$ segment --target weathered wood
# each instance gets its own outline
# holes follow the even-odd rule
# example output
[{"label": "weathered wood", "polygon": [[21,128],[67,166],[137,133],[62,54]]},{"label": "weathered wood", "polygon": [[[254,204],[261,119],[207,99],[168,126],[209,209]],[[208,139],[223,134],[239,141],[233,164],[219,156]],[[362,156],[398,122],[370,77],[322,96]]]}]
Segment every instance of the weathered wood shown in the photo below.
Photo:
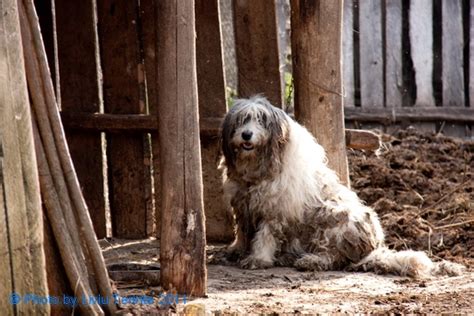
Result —
[{"label": "weathered wood", "polygon": [[3,159],[2,140],[0,137],[0,278],[2,281],[2,286],[0,286],[0,297],[4,298],[0,300],[0,310],[4,311],[8,315],[14,315],[14,307],[6,298],[13,293],[13,289],[11,263],[11,257],[8,238],[9,234],[6,215],[6,204],[4,198],[5,195],[4,190],[3,167]]},{"label": "weathered wood", "polygon": [[344,119],[342,99],[342,71],[341,62],[342,44],[341,40],[342,34],[342,0],[300,1],[294,0],[291,2],[292,8],[292,15],[291,19],[293,28],[292,41],[293,68],[295,84],[295,114],[297,119],[310,130],[318,141],[325,149],[327,153],[329,166],[337,173],[343,183],[349,184],[348,169],[344,135]]},{"label": "weathered wood", "polygon": [[[42,42],[38,19],[31,0],[24,0],[20,8],[23,46],[25,47],[25,68],[28,72],[28,82],[35,111],[38,115],[41,134],[41,140],[47,144],[48,159],[59,160],[60,164],[56,163],[49,166],[55,170],[62,170],[62,177],[55,178],[55,184],[66,182],[67,186],[67,191],[73,203],[75,212],[74,217],[81,229],[81,237],[89,255],[86,264],[90,261],[93,269],[89,274],[90,278],[97,282],[98,292],[104,297],[111,297],[112,293],[110,282],[102,255],[93,228],[92,222],[89,215],[69,153],[63,128],[61,123],[45,52]],[[111,299],[105,307],[109,313],[114,313],[116,306]],[[35,145],[40,144],[39,135],[35,131]],[[98,313],[101,314],[101,307],[91,307],[91,309],[98,309]],[[60,210],[55,216],[63,215],[64,210]],[[73,243],[68,242],[68,248]],[[62,201],[66,196],[61,196]],[[71,283],[77,285],[77,281]]]},{"label": "weathered wood", "polygon": [[383,70],[382,15],[382,1],[359,1],[359,25],[360,32],[359,36],[360,54],[360,78],[361,100],[361,106],[367,108],[371,108],[383,106],[384,102]]},{"label": "weathered wood", "polygon": [[385,89],[386,107],[397,108],[402,106],[403,81],[402,64],[402,0],[386,0],[385,3],[386,16],[385,35]]},{"label": "weathered wood", "polygon": [[[143,69],[138,42],[138,31],[137,27],[138,5],[137,1],[103,0],[97,0],[99,33],[104,87],[104,108],[106,113],[123,114],[134,114],[145,113],[145,105],[140,100],[140,87],[139,78]],[[107,135],[107,145],[109,176],[109,196],[111,212],[113,233],[116,237],[129,238],[142,238],[146,236],[147,201],[142,187],[151,183],[144,168],[144,155],[143,136],[139,134],[128,134],[126,135]]]},{"label": "weathered wood", "polygon": [[381,145],[381,140],[380,136],[373,132],[364,130],[358,130],[350,129],[346,131],[345,135],[346,139],[346,145],[354,149],[368,150],[372,150],[374,151],[380,149]]},{"label": "weathered wood", "polygon": [[[462,0],[454,0],[450,1],[441,1],[442,13],[442,84],[443,88],[442,99],[442,106],[453,107],[465,107],[464,82],[464,72],[463,68],[464,62],[463,50],[464,44],[462,19],[463,21],[462,10]],[[448,124],[444,126],[443,131],[446,135],[463,137],[466,135],[465,126],[459,126]]]},{"label": "weathered wood", "polygon": [[[75,296],[72,290],[61,258],[59,249],[52,230],[51,225],[48,220],[46,215],[43,216],[44,236],[44,249],[46,260],[46,269],[48,288],[48,294],[52,296],[61,297],[64,295]],[[53,304],[51,307],[51,316],[71,315],[73,307],[65,304]],[[47,210],[43,208],[43,213],[47,215]]]},{"label": "weathered wood", "polygon": [[415,72],[416,88],[416,97],[415,106],[427,107],[435,105],[433,90],[433,4],[432,0],[418,0],[410,2],[409,15],[409,30],[411,50],[411,55]]},{"label": "weathered wood", "polygon": [[275,0],[261,0],[257,1],[249,0],[233,0],[235,37],[238,75],[238,93],[240,97],[247,97],[261,93],[267,97],[271,103],[278,107],[282,106],[281,74],[280,69],[278,42],[278,34],[276,22],[275,7]]},{"label": "weathered wood", "polygon": [[80,113],[62,112],[61,117],[64,125],[69,129],[75,129],[97,131],[118,132],[122,131],[141,132],[157,131],[158,121],[157,116],[141,114],[110,114],[88,113]]},{"label": "weathered wood", "polygon": [[[156,6],[156,0],[141,0],[139,3],[140,8],[141,30],[141,37],[143,48],[143,54],[145,86],[146,98],[144,98],[147,113],[156,119],[157,108],[156,81]],[[159,147],[158,136],[156,132],[150,134],[150,137],[146,136],[144,140],[145,152],[144,160],[153,168],[145,168],[146,177],[151,179],[152,183],[144,185],[144,190],[147,210],[146,213],[146,232],[148,236],[159,236],[160,219],[161,191],[159,161]],[[152,193],[152,185],[155,189]]]},{"label": "weathered wood", "polygon": [[[21,33],[18,11],[17,1],[8,0],[0,2],[0,114],[0,139],[2,162],[0,167],[2,171],[1,187],[2,200],[0,207],[3,219],[1,226],[6,230],[6,234],[1,234],[2,242],[9,249],[5,254],[2,250],[2,260],[8,259],[9,268],[1,272],[10,274],[6,279],[6,287],[22,295],[29,293],[34,293],[40,296],[47,295],[47,288],[45,262],[43,247],[43,234],[38,177],[34,152],[28,93],[26,85]],[[5,307],[6,311],[13,310],[15,314],[36,314],[45,315],[49,313],[50,307],[46,305],[25,304],[21,303],[13,307]],[[1,301],[8,301],[8,292],[2,297]]]},{"label": "weathered wood", "polygon": [[205,232],[199,131],[195,48],[194,1],[157,1],[157,28],[158,32],[157,71],[157,92],[159,107],[158,112],[162,190],[161,245],[160,256],[162,287],[167,290],[174,289],[179,293],[185,293],[189,295],[202,296],[206,293]]},{"label": "weathered wood", "polygon": [[218,4],[218,0],[195,0],[196,30],[196,56],[198,84],[199,102],[199,111],[200,117],[211,117],[224,115],[226,110],[225,81],[223,71],[220,25]]},{"label": "weathered wood", "polygon": [[368,109],[358,108],[354,109],[348,108],[345,109],[345,119],[349,121],[368,122],[377,122],[386,125],[404,121],[417,122],[436,122],[443,121],[455,123],[470,123],[474,122],[474,109],[465,107],[454,108],[436,107],[429,107],[425,108],[421,107],[404,107],[396,109],[380,108]]},{"label": "weathered wood", "polygon": [[[226,104],[226,87],[223,69],[219,12],[218,0],[195,0],[196,29],[196,55],[198,86],[199,114],[202,124],[204,118],[213,117],[223,117],[227,111]],[[215,137],[201,138],[202,167],[204,186],[204,203],[206,214],[206,230],[207,238],[211,240],[222,240],[229,239],[232,231],[232,224],[228,219],[226,206],[222,198],[223,194],[221,173],[217,168],[216,156],[219,151],[219,138]]]},{"label": "weathered wood", "polygon": [[[469,43],[469,101],[469,105],[470,107],[474,107],[474,1],[470,1],[470,17],[469,34],[470,38]],[[474,130],[473,133],[474,135]]]},{"label": "weathered wood", "polygon": [[[97,19],[95,12],[95,1],[89,0],[79,2],[63,0],[56,0],[56,8],[57,32],[62,108],[63,113],[89,112],[94,113],[103,111],[101,84],[98,73],[100,62],[98,54]],[[67,129],[66,133],[69,147],[71,154],[84,196],[88,205],[98,239],[106,237],[106,212],[105,205],[103,153],[101,136],[99,132],[86,132]],[[87,156],[83,153],[87,147]]]},{"label": "weathered wood", "polygon": [[355,93],[354,68],[354,39],[353,32],[354,34],[353,5],[353,0],[344,0],[343,17],[343,62],[344,94],[344,98],[343,102],[345,107],[351,107],[355,106],[354,93]]},{"label": "weathered wood", "polygon": [[462,0],[452,0],[450,1],[442,1],[442,71],[443,93],[443,106],[449,106],[462,107],[465,105],[464,94],[463,55],[463,48],[464,42],[463,37],[462,14]]},{"label": "weathered wood", "polygon": [[39,17],[40,27],[42,33],[43,41],[47,55],[49,68],[51,72],[59,107],[61,108],[61,100],[59,72],[58,50],[56,16],[55,0],[43,0],[41,1],[34,1],[34,4]]}]

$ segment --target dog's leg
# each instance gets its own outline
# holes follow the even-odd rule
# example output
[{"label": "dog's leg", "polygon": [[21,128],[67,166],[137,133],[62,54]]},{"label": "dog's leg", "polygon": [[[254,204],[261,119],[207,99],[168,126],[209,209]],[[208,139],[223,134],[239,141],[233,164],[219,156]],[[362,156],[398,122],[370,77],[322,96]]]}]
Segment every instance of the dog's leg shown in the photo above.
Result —
[{"label": "dog's leg", "polygon": [[299,259],[295,261],[294,267],[301,271],[322,271],[337,270],[341,268],[344,264],[344,258],[336,252],[332,253],[328,252],[319,252],[321,253],[309,254],[309,253],[304,255]]},{"label": "dog's leg", "polygon": [[242,258],[247,250],[247,242],[248,244],[247,238],[240,225],[236,225],[235,232],[235,238],[233,242],[227,247],[226,254],[227,259],[231,261],[237,261]]},{"label": "dog's leg", "polygon": [[273,266],[274,258],[275,253],[277,249],[277,241],[274,236],[272,232],[272,228],[270,224],[266,223],[260,226],[258,230],[252,243],[252,250],[250,255],[245,259],[240,262],[240,267],[248,269],[256,269],[267,268]]}]

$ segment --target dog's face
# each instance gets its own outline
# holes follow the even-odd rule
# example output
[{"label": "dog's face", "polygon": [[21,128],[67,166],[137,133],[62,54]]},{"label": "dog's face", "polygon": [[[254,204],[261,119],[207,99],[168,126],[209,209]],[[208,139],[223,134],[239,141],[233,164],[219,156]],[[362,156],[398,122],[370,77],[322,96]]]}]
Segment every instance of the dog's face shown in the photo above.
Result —
[{"label": "dog's face", "polygon": [[222,150],[225,157],[227,166],[232,168],[239,161],[259,160],[263,157],[271,159],[276,157],[270,157],[277,151],[281,150],[282,145],[287,142],[288,134],[288,119],[286,115],[282,110],[272,106],[264,97],[254,97],[250,99],[243,99],[237,100],[232,108],[227,114],[224,121],[222,131]]}]

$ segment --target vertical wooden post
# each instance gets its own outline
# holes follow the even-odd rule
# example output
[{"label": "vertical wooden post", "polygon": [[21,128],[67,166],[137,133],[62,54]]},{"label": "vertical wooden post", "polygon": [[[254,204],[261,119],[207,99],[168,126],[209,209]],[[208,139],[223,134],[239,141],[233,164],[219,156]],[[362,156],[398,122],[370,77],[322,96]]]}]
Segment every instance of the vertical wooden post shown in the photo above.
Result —
[{"label": "vertical wooden post", "polygon": [[0,212],[0,242],[1,246],[0,265],[0,271],[2,286],[0,286],[0,308],[2,312],[18,315],[49,315],[50,307],[46,304],[21,303],[13,307],[7,298],[14,292],[22,296],[31,293],[40,296],[47,296],[47,288],[45,262],[43,243],[43,225],[36,158],[34,151],[31,117],[26,81],[17,0],[2,0],[0,4],[0,161]]},{"label": "vertical wooden post", "polygon": [[[196,55],[198,86],[199,112],[200,118],[208,118],[223,117],[227,111],[226,106],[225,83],[222,56],[219,11],[218,0],[196,0],[195,10],[196,22]],[[221,241],[232,238],[232,225],[222,198],[223,194],[221,174],[217,168],[217,153],[219,153],[219,139],[215,136],[203,135],[201,139],[202,163],[204,186],[204,202],[206,213],[206,233],[208,239]]]},{"label": "vertical wooden post", "polygon": [[238,88],[239,96],[244,97],[248,97],[255,94],[263,93],[274,106],[282,107],[282,95],[281,78],[278,43],[278,34],[275,11],[275,0],[234,0],[234,17],[236,49],[238,72]]},{"label": "vertical wooden post", "polygon": [[[98,54],[97,23],[95,0],[88,0],[79,2],[63,0],[56,0],[56,12],[59,66],[61,87],[62,111],[69,113],[81,112],[98,113],[103,112],[101,84],[99,76],[100,62]],[[71,130],[66,130],[67,138],[70,151],[86,202],[89,208],[91,218],[98,238],[103,238],[107,236],[106,225],[106,217],[104,183],[104,166],[101,136],[100,132]]]},{"label": "vertical wooden post", "polygon": [[322,0],[318,1],[306,0],[292,0],[292,43],[293,65],[295,84],[295,117],[310,130],[318,141],[325,149],[327,153],[329,166],[336,171],[343,183],[349,184],[344,127],[344,120],[342,96],[342,70],[341,59],[342,45],[341,41],[342,33],[342,0]]},{"label": "vertical wooden post", "polygon": [[162,194],[161,239],[161,276],[162,286],[166,289],[175,289],[180,293],[199,296],[206,294],[205,235],[199,131],[195,44],[194,1],[168,0],[157,2],[157,28],[158,32],[157,59],[157,77],[158,113]]},{"label": "vertical wooden post", "polygon": [[[138,3],[134,1],[106,0],[97,0],[99,34],[103,73],[104,91],[104,107],[106,113],[123,114],[145,114],[145,105],[141,97],[141,84],[143,80],[143,67],[138,38]],[[146,237],[147,204],[144,186],[151,185],[151,181],[147,175],[144,162],[144,146],[143,135],[136,133],[126,134],[107,134],[107,146],[110,189],[109,193],[113,233],[116,237],[129,238],[141,238]]]}]

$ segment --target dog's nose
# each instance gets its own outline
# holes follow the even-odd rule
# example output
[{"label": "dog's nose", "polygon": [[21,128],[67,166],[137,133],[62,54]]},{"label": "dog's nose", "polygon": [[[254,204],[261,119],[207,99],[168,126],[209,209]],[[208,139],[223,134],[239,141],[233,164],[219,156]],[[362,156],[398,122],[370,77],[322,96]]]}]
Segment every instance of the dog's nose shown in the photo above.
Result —
[{"label": "dog's nose", "polygon": [[253,132],[251,131],[245,131],[243,132],[242,133],[242,139],[246,141],[249,141],[251,138],[253,134]]}]

